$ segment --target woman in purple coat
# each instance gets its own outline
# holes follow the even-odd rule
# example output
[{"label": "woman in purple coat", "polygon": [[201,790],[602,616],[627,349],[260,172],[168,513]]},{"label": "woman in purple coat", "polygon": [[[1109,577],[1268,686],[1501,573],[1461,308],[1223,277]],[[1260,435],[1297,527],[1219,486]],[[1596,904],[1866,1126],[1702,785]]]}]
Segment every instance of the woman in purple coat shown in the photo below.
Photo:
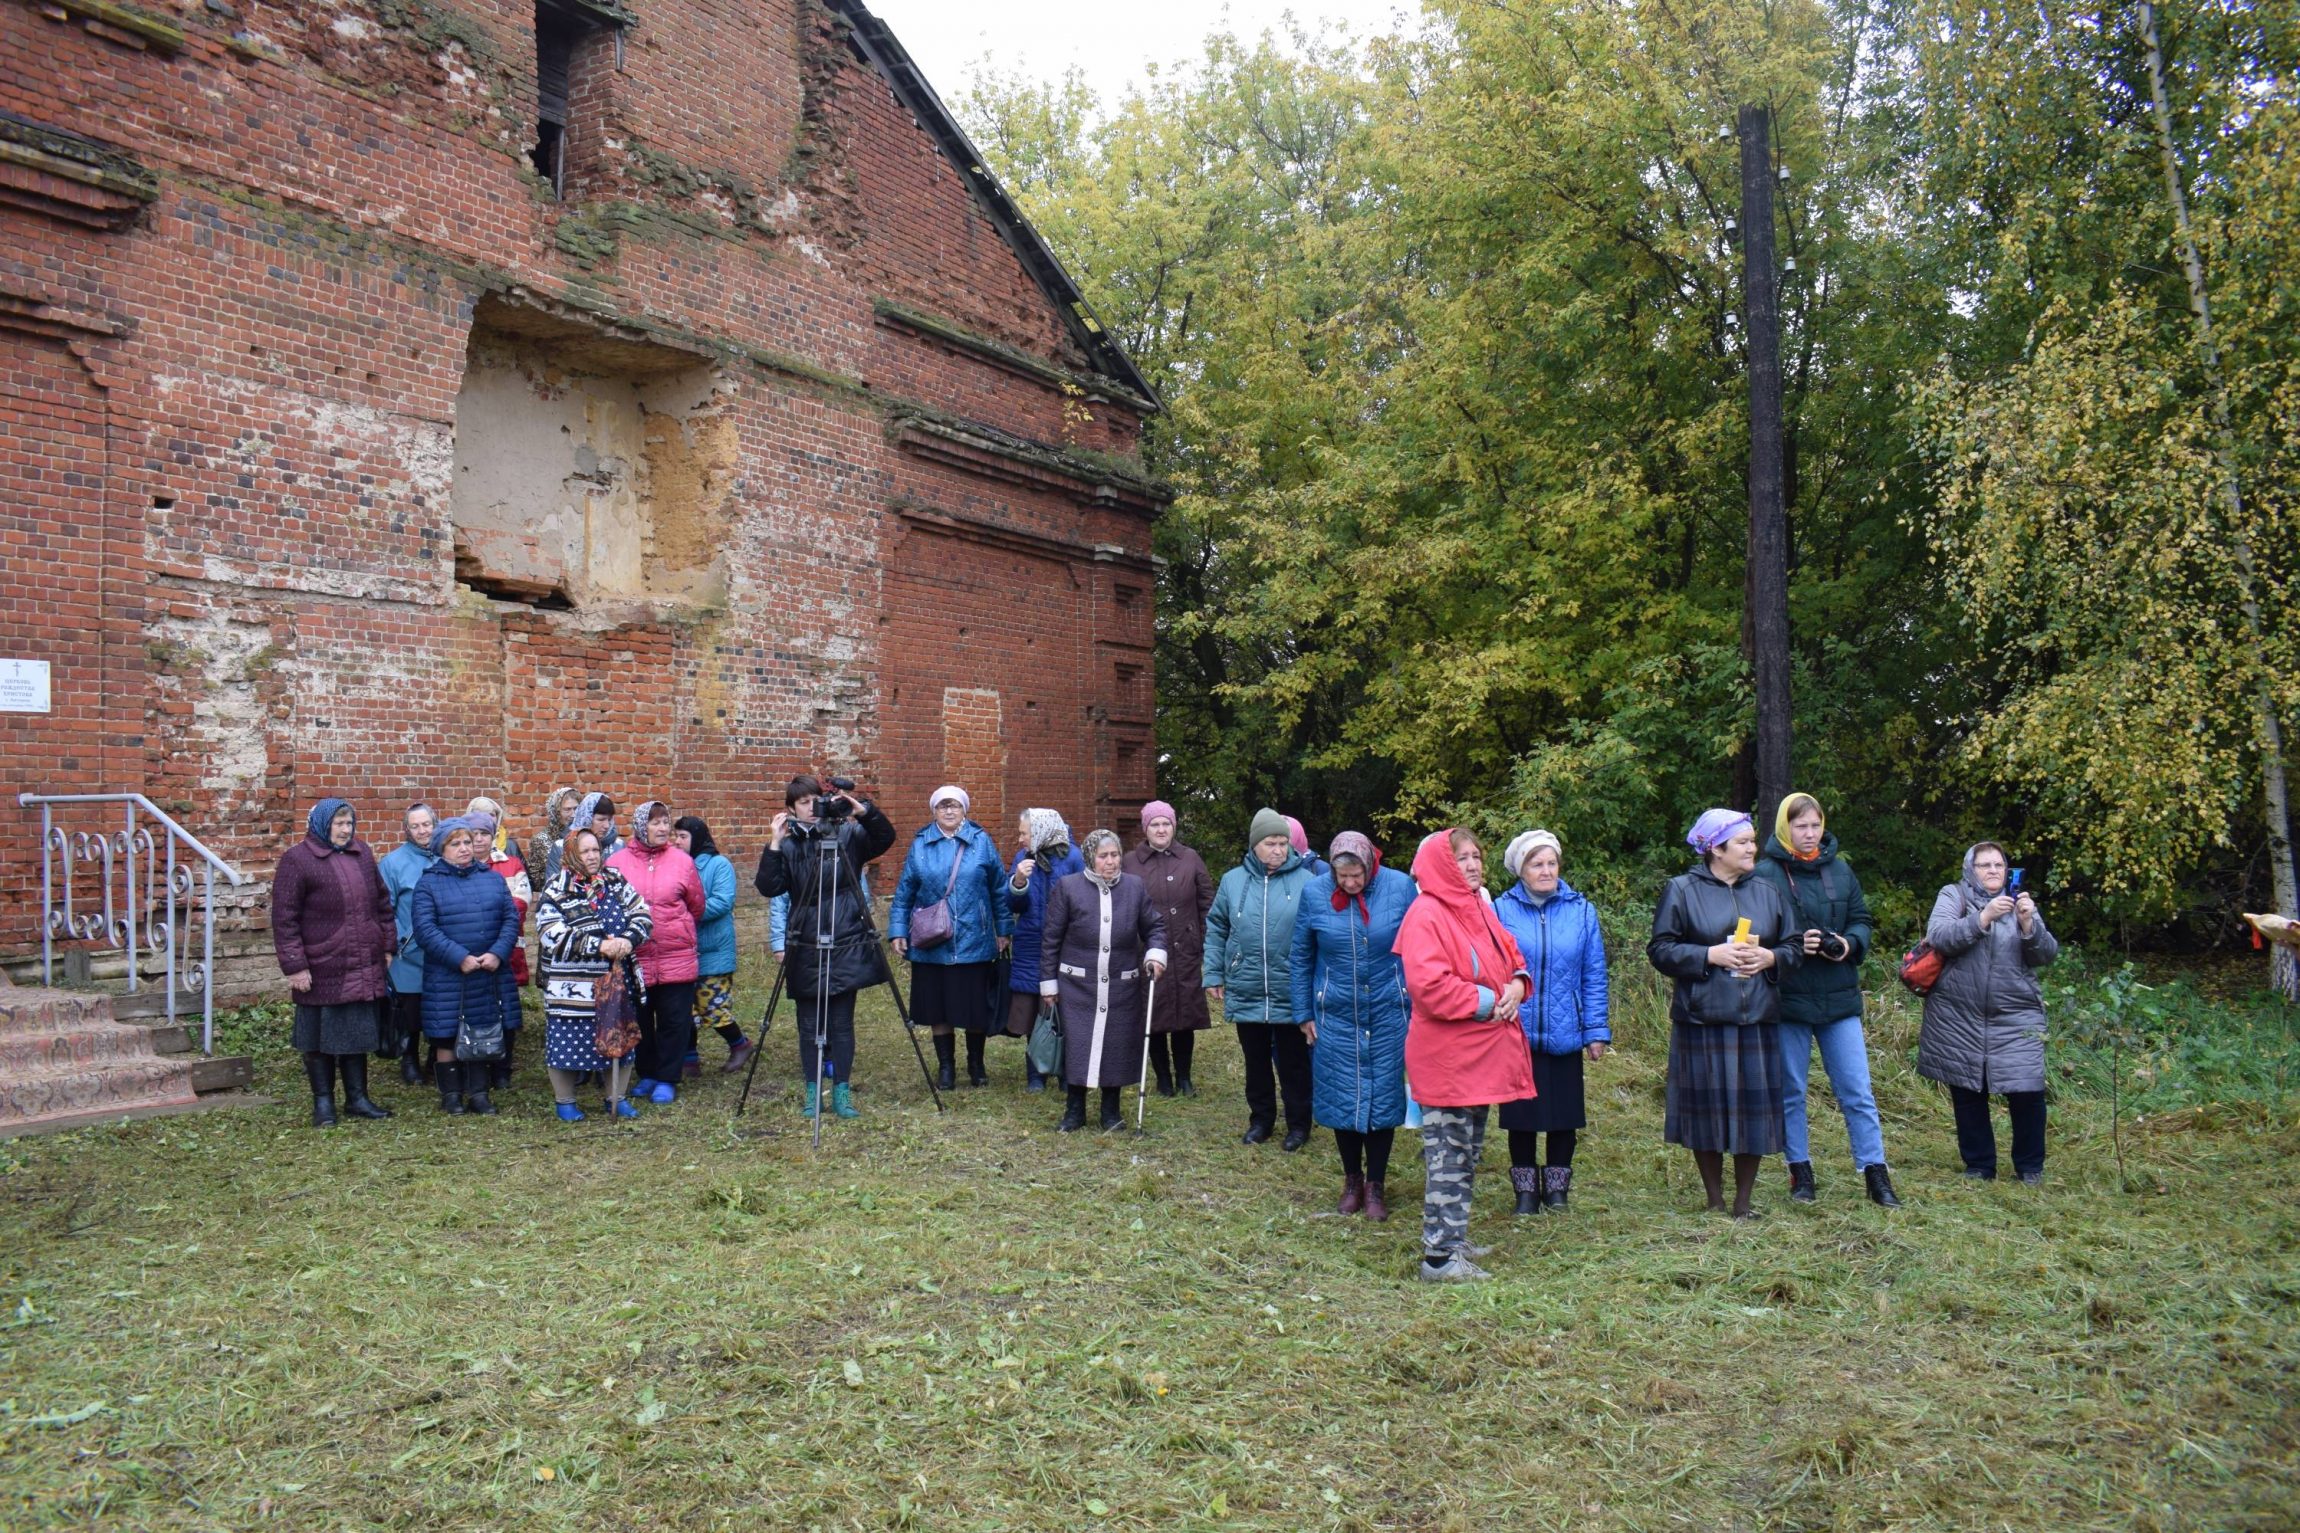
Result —
[{"label": "woman in purple coat", "polygon": [[316,1128],[336,1125],[335,1078],[340,1069],[345,1093],[344,1112],[361,1119],[382,1119],[391,1114],[368,1099],[367,1054],[379,1044],[378,1005],[389,992],[388,961],[397,948],[393,906],[371,849],[356,837],[356,814],[347,800],[323,798],[308,816],[306,836],[282,857],[273,881],[271,911],[277,959],[296,1001],[292,1045],[303,1056],[313,1096],[312,1122]]},{"label": "woman in purple coat", "polygon": [[1057,1005],[1063,1033],[1067,1107],[1057,1131],[1072,1132],[1084,1126],[1087,1088],[1101,1087],[1101,1128],[1110,1132],[1123,1124],[1118,1102],[1123,1085],[1141,1079],[1146,1045],[1146,981],[1163,973],[1167,957],[1163,922],[1142,880],[1121,870],[1123,847],[1115,831],[1098,828],[1087,837],[1082,848],[1087,870],[1059,878],[1047,902],[1041,946],[1040,994]]}]

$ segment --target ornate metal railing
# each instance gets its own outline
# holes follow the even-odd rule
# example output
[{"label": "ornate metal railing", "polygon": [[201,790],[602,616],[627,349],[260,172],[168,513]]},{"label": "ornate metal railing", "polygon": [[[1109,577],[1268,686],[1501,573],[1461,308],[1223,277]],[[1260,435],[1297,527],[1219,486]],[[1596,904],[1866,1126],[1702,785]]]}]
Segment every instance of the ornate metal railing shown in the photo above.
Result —
[{"label": "ornate metal railing", "polygon": [[[124,956],[128,992],[138,992],[143,966],[153,964],[165,986],[167,1020],[175,1024],[178,994],[194,990],[201,996],[203,1052],[213,1054],[215,895],[219,876],[229,888],[246,885],[252,880],[221,859],[141,794],[18,794],[19,805],[41,809],[41,931],[43,984],[53,984],[57,942],[94,944]],[[116,830],[69,830],[54,823],[59,806],[109,806],[119,813]],[[192,934],[185,929],[195,896],[199,903],[198,960],[192,961]]]}]

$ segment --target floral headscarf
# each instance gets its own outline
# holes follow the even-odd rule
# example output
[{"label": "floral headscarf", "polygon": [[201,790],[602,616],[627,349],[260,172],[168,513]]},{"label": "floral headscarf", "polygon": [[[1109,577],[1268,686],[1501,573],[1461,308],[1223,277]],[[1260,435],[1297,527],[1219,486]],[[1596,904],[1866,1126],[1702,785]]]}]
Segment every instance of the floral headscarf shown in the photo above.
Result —
[{"label": "floral headscarf", "polygon": [[1115,831],[1105,828],[1100,828],[1088,833],[1081,848],[1085,863],[1085,876],[1105,892],[1113,889],[1119,879],[1124,876],[1123,869],[1106,877],[1096,871],[1096,854],[1102,845],[1122,846],[1121,839]]},{"label": "floral headscarf", "polygon": [[1027,849],[1033,856],[1045,849],[1057,845],[1068,846],[1069,831],[1066,823],[1058,811],[1049,808],[1033,807],[1025,810],[1023,816]]},{"label": "floral headscarf", "polygon": [[1753,826],[1752,818],[1747,812],[1721,807],[1708,809],[1699,818],[1686,836],[1687,844],[1704,859],[1728,841],[1742,829]]}]

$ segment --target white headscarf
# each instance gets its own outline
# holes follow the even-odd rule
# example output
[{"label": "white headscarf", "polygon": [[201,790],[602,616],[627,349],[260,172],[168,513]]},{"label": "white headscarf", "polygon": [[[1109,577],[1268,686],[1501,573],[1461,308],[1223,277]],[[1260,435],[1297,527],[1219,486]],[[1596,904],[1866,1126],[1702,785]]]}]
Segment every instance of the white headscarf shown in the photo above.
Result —
[{"label": "white headscarf", "polygon": [[1561,844],[1557,836],[1545,829],[1533,829],[1521,833],[1508,843],[1502,859],[1506,872],[1514,879],[1520,876],[1523,862],[1537,849],[1546,847],[1562,856]]},{"label": "white headscarf", "polygon": [[963,787],[953,784],[947,784],[937,788],[930,796],[929,807],[930,815],[938,805],[946,800],[955,799],[962,806],[962,813],[971,813],[971,801],[970,796]]}]

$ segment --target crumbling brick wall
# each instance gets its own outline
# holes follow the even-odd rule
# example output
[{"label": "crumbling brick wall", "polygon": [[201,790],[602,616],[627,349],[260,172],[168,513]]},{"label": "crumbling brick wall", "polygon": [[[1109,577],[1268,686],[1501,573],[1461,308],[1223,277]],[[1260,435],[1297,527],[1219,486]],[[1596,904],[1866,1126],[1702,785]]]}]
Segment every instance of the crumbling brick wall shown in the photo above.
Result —
[{"label": "crumbling brick wall", "polygon": [[[567,782],[704,812],[736,856],[754,852],[793,770],[853,770],[910,826],[935,782],[964,779],[994,821],[1045,802],[1083,826],[1119,820],[1148,793],[1149,534],[1163,497],[1134,459],[1144,401],[1077,325],[922,117],[854,38],[858,7],[815,0],[546,0],[588,28],[571,59],[559,192],[532,165],[540,104],[535,0],[139,0],[137,5],[0,4],[0,618],[0,656],[50,659],[56,703],[47,715],[0,714],[8,790],[147,792],[247,870],[265,876],[318,796],[347,795],[384,845],[401,802],[500,796],[526,831],[547,789]],[[0,863],[19,951],[34,860]]]}]

